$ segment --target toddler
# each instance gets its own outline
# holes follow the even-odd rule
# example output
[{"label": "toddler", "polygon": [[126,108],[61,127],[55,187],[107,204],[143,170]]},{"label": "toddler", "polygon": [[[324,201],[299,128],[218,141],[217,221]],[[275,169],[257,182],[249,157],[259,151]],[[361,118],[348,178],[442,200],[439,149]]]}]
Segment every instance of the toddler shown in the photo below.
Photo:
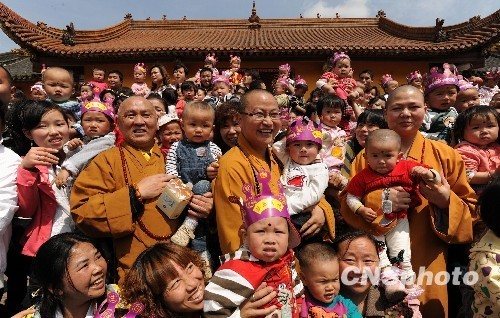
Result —
[{"label": "toddler", "polygon": [[339,260],[333,247],[327,243],[321,242],[304,245],[297,254],[300,268],[300,277],[305,288],[305,298],[301,308],[301,318],[316,317],[314,318],[327,317],[338,317],[361,318],[362,316],[357,307],[351,300],[339,295],[340,285]]},{"label": "toddler", "polygon": [[[346,135],[345,131],[338,127],[342,117],[345,106],[345,102],[339,98],[334,96],[329,95],[320,99],[317,104],[316,110],[322,124],[323,144],[320,154],[323,161],[327,165],[330,177],[337,175],[339,175],[344,161],[345,146],[346,140]],[[342,186],[347,185],[347,179],[343,179]]]},{"label": "toddler", "polygon": [[304,116],[306,111],[305,106],[305,101],[304,96],[308,89],[308,86],[306,81],[299,75],[295,78],[295,90],[294,95],[290,97],[290,101],[289,104],[291,109]]},{"label": "toddler", "polygon": [[94,92],[94,87],[92,83],[84,83],[80,88],[80,97],[78,98],[82,104],[84,104],[94,100],[95,97]]},{"label": "toddler", "polygon": [[[432,183],[439,183],[441,179],[439,173],[432,169],[428,169],[415,161],[402,160],[400,136],[394,131],[387,129],[379,129],[370,133],[366,140],[364,156],[369,166],[353,177],[346,188],[347,198],[347,203],[352,212],[360,216],[369,223],[376,221],[385,227],[393,227],[384,235],[376,238],[385,243],[385,247],[380,251],[381,280],[386,286],[385,292],[388,300],[399,300],[408,293],[404,286],[397,278],[397,274],[392,268],[387,254],[389,250],[389,257],[394,258],[398,257],[403,250],[403,258],[401,264],[402,274],[411,295],[414,296],[418,292],[418,288],[413,288],[413,278],[414,274],[411,264],[411,258],[409,228],[409,223],[407,217],[407,211],[392,212],[392,203],[389,199],[389,187],[402,186],[404,190],[410,194],[411,201],[410,208],[420,205],[421,200],[417,192],[419,182]],[[361,200],[369,193],[378,189],[383,189],[382,207],[370,206],[364,206]],[[383,216],[380,221],[376,220],[381,211]]]},{"label": "toddler", "polygon": [[495,109],[496,109],[497,112],[500,112],[500,93],[498,93],[494,95],[491,100],[489,106]]},{"label": "toddler", "polygon": [[428,110],[426,114],[422,125],[423,135],[429,139],[438,140],[443,140],[449,144],[451,143],[453,126],[458,113],[454,107],[456,101],[458,90],[458,79],[455,73],[455,66],[445,63],[442,72],[436,67],[432,68],[429,73],[425,75],[424,79],[425,93],[425,100]]},{"label": "toddler", "polygon": [[73,89],[74,82],[72,74],[68,70],[58,67],[51,67],[44,70],[42,74],[42,79],[43,87],[47,94],[48,99],[49,99],[57,104],[63,109],[71,111],[75,116],[77,121],[80,120],[81,112],[81,106],[79,102],[75,100],[69,100],[74,92],[74,87]]},{"label": "toddler", "polygon": [[264,282],[277,291],[277,297],[263,307],[275,306],[276,310],[266,317],[299,317],[298,303],[303,292],[303,286],[294,267],[294,254],[292,249],[300,245],[300,236],[290,221],[285,196],[281,192],[277,195],[272,194],[269,185],[271,177],[269,172],[262,170],[255,173],[256,190],[251,184],[245,184],[242,189],[246,197],[243,203],[240,198],[229,196],[230,201],[240,205],[243,218],[243,227],[240,231],[243,238],[243,246],[234,253],[227,254],[221,257],[223,263],[216,272],[205,289],[204,312],[204,317],[227,317],[238,314],[238,307],[245,301],[251,298],[256,289]]},{"label": "toddler", "polygon": [[114,91],[110,89],[106,89],[102,91],[101,92],[99,95],[99,101],[107,105],[113,105],[113,103],[117,96],[115,91]]},{"label": "toddler", "polygon": [[[61,171],[57,174],[55,183],[60,188],[66,186],[68,180],[71,176],[74,180],[83,168],[84,169],[91,160],[100,153],[114,146],[116,138],[114,131],[114,115],[112,107],[99,102],[88,102],[82,106],[82,126],[85,133],[84,144],[81,149],[66,159],[61,166]],[[65,148],[71,151],[75,150],[82,143],[76,143],[72,139]]]},{"label": "toddler", "polygon": [[323,74],[316,84],[318,88],[321,88],[325,92],[329,94],[336,95],[341,99],[346,100],[348,96],[356,85],[356,81],[352,77],[351,61],[349,56],[343,52],[337,53],[330,59],[333,66],[331,70]]},{"label": "toddler", "polygon": [[132,84],[131,88],[134,94],[140,96],[146,97],[149,95],[150,91],[149,87],[145,81],[146,80],[147,70],[144,63],[137,63],[134,67],[134,78],[135,82]]},{"label": "toddler", "polygon": [[277,101],[278,105],[280,109],[284,108],[288,109],[289,103],[289,94],[288,96],[289,89],[288,88],[289,84],[285,78],[279,78],[276,82],[274,86],[274,96]]},{"label": "toddler", "polygon": [[178,117],[181,118],[185,107],[186,107],[186,104],[194,100],[197,88],[194,82],[190,81],[185,81],[180,85],[180,89],[182,97],[181,99],[180,97],[176,104],[176,112]]},{"label": "toddler", "polygon": [[[206,171],[207,167],[219,157],[222,155],[220,148],[210,141],[213,129],[215,115],[215,111],[211,106],[204,102],[193,101],[187,104],[183,114],[181,124],[184,134],[184,139],[178,142],[173,143],[169,150],[167,157],[166,170],[168,174],[178,177],[185,183],[191,183],[193,186],[193,193],[201,195],[210,191],[210,183]],[[195,234],[199,221],[197,218],[188,215],[177,231],[171,236],[171,241],[182,246],[187,246],[190,240],[195,238]],[[206,234],[202,232],[206,230],[206,223],[196,232],[202,234],[196,235],[197,239],[192,244],[192,248],[201,253],[201,257],[205,264],[205,275],[211,277],[210,262],[210,256],[206,248]]]},{"label": "toddler", "polygon": [[304,118],[298,117],[289,127],[286,138],[286,142],[281,141],[277,142],[273,145],[274,150],[278,157],[284,165],[283,173],[280,179],[288,205],[288,210],[294,225],[299,230],[310,217],[311,213],[304,210],[317,204],[323,195],[328,185],[328,166],[320,160],[318,156],[322,146],[322,133],[318,125],[313,122],[306,117]]},{"label": "toddler", "polygon": [[102,91],[106,89],[108,89],[108,84],[104,81],[105,75],[105,70],[100,68],[94,68],[93,71],[93,78],[89,83],[94,86],[93,87],[94,96],[99,96]]},{"label": "toddler", "polygon": [[479,92],[477,86],[473,85],[473,83],[468,81],[460,75],[458,75],[459,81],[458,83],[459,89],[456,100],[455,105],[456,110],[460,113],[466,109],[473,106],[480,106],[480,99]]},{"label": "toddler", "polygon": [[158,119],[158,124],[159,128],[158,133],[158,139],[160,143],[160,148],[166,159],[167,158],[168,152],[173,143],[180,141],[182,138],[182,131],[180,123],[180,119],[175,115],[165,114]]},{"label": "toddler", "polygon": [[203,88],[199,87],[196,92],[195,99],[195,100],[200,101],[204,101],[207,96],[207,91]]},{"label": "toddler", "polygon": [[216,108],[221,104],[228,101],[237,99],[238,98],[231,93],[231,87],[232,87],[230,79],[224,75],[220,75],[213,78],[212,83],[213,88],[212,93],[212,97],[208,103],[215,108]]},{"label": "toddler", "polygon": [[41,82],[36,82],[30,89],[31,94],[30,98],[37,101],[41,101],[47,99],[47,94],[44,89],[43,87],[43,83]]},{"label": "toddler", "polygon": [[384,74],[381,78],[381,85],[385,93],[384,96],[383,94],[385,100],[387,100],[389,94],[396,89],[399,85],[399,83],[395,80],[393,79],[392,75],[388,74]]},{"label": "toddler", "polygon": [[422,93],[424,92],[423,81],[422,75],[421,74],[419,70],[415,70],[407,75],[406,80],[407,78],[407,84],[410,85],[417,87],[418,89],[422,91]]},{"label": "toddler", "polygon": [[484,190],[479,199],[480,215],[483,222],[488,230],[482,238],[471,248],[469,258],[470,258],[469,271],[477,273],[479,279],[475,281],[473,286],[474,292],[472,307],[473,317],[498,317],[500,314],[500,306],[498,305],[500,290],[499,274],[500,272],[499,262],[500,248],[500,222],[498,222],[498,212],[500,208],[498,197],[500,190],[500,180],[497,179]]},{"label": "toddler", "polygon": [[496,110],[489,106],[475,106],[467,109],[458,116],[456,124],[454,128],[455,137],[459,143],[455,148],[461,155],[466,167],[466,172],[469,182],[476,193],[480,193],[488,183],[492,181],[495,176],[500,175],[500,146],[498,142],[499,132],[500,115]]},{"label": "toddler", "polygon": [[238,86],[242,81],[243,77],[240,72],[241,63],[241,59],[239,56],[231,55],[230,56],[230,69],[223,72],[222,75],[223,75],[228,78],[232,86]]},{"label": "toddler", "polygon": [[484,78],[484,83],[479,90],[480,97],[481,99],[480,104],[483,105],[489,105],[490,102],[492,98],[495,94],[500,92],[500,90],[497,84],[498,79],[499,75],[498,71],[489,71],[485,73]]},{"label": "toddler", "polygon": [[202,85],[201,82],[201,72],[207,69],[211,70],[211,77],[213,77],[219,75],[219,72],[217,68],[215,68],[217,61],[216,55],[213,53],[208,53],[204,61],[204,67],[199,70],[198,71],[195,75],[195,79],[196,83]]},{"label": "toddler", "polygon": [[276,81],[284,80],[281,82],[286,83],[287,90],[292,94],[294,94],[295,86],[295,81],[292,79],[290,77],[291,66],[287,63],[286,64],[280,65],[278,69],[278,80]]}]

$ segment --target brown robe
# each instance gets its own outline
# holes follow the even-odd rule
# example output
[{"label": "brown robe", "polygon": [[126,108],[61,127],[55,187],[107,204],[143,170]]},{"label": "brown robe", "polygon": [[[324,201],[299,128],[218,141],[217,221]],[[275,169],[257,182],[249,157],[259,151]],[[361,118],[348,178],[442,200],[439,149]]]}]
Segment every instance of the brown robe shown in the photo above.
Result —
[{"label": "brown robe", "polygon": [[[418,132],[410,150],[407,159],[423,163],[438,171],[446,178],[451,188],[450,205],[448,210],[441,211],[429,204],[427,200],[422,197],[422,203],[408,214],[410,229],[412,260],[413,269],[418,277],[420,266],[435,274],[446,270],[448,243],[468,243],[472,241],[473,235],[472,227],[473,220],[477,217],[475,211],[476,197],[466,178],[464,163],[457,151],[441,142],[426,139]],[[430,285],[423,285],[424,293],[420,298],[423,317],[447,317],[448,311],[448,298],[446,285],[438,285],[434,283]],[[356,228],[364,230],[376,235],[382,234],[387,231],[376,223],[368,223],[350,210],[346,203],[345,192],[341,201],[341,212],[347,223]],[[351,172],[351,177],[367,166],[362,150],[352,163]],[[368,194],[364,201],[366,205],[381,206],[382,189]]]},{"label": "brown robe", "polygon": [[[147,248],[155,244],[157,240],[146,234],[132,219],[129,191],[125,181],[119,149],[115,147],[103,152],[94,158],[84,170],[80,173],[73,186],[70,201],[72,216],[78,228],[91,237],[109,237],[113,239],[118,265],[118,272],[121,283],[139,254]],[[140,151],[130,146],[125,144],[123,150],[126,161],[129,181],[130,185],[136,184],[144,178],[157,174],[165,173],[165,164],[164,158],[159,147],[155,145],[152,150],[150,159],[146,160]],[[156,206],[157,199],[147,200],[144,205],[144,212],[140,218],[148,230],[157,236],[164,236],[172,234],[178,228],[178,221],[169,219]]]}]

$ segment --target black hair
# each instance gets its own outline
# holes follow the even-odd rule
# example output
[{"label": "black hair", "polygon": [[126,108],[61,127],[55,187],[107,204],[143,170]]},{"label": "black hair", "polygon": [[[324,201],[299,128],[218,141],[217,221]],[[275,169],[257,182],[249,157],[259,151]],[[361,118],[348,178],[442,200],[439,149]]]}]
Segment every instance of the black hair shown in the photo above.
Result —
[{"label": "black hair", "polygon": [[252,69],[249,69],[245,70],[244,74],[252,77],[252,81],[259,80],[260,80],[260,75],[258,70]]},{"label": "black hair", "polygon": [[162,98],[162,96],[156,93],[152,93],[148,95],[147,100],[155,99],[160,101],[163,105],[165,109],[165,112],[168,113],[168,105],[166,101]]},{"label": "black hair", "polygon": [[[72,286],[72,282],[68,272],[68,261],[70,258],[73,247],[79,243],[90,243],[103,255],[103,253],[91,239],[81,234],[71,232],[55,235],[41,245],[34,260],[34,273],[38,284],[40,284],[42,293],[39,309],[40,317],[55,317],[55,311],[63,309],[62,296],[59,294],[63,289],[64,280],[67,278]],[[107,296],[105,294],[97,300],[99,303]]]},{"label": "black hair", "polygon": [[259,79],[255,80],[251,80],[253,81],[249,84],[249,88],[248,92],[249,91],[257,89],[262,89],[261,86],[263,84],[265,84],[264,81],[263,81]]},{"label": "black hair", "polygon": [[[377,251],[377,254],[382,242],[378,241],[373,235],[363,231],[357,230],[351,230],[353,231],[348,231],[342,234],[337,236],[333,242],[334,249],[338,252],[339,250],[339,245],[344,242],[348,241],[348,244],[347,251],[352,241],[359,238],[365,238],[369,240],[373,245]],[[345,255],[339,255],[340,259],[341,258]]]},{"label": "black hair", "polygon": [[194,82],[190,81],[185,81],[180,85],[181,92],[184,92],[192,89],[192,90],[196,92],[197,88],[196,84]]},{"label": "black hair", "polygon": [[300,247],[296,255],[299,262],[300,268],[305,270],[313,264],[317,262],[331,262],[337,259],[337,254],[335,249],[331,243],[323,242],[313,242],[304,245]]},{"label": "black hair", "polygon": [[[152,66],[149,72],[151,73],[151,72],[154,68],[158,68],[159,71],[162,76],[162,84],[164,85],[168,85],[170,80],[170,77],[167,70],[165,66],[160,64],[156,64]],[[159,88],[158,87],[157,84],[153,82],[151,88],[152,92],[153,91]]]},{"label": "black hair", "polygon": [[100,101],[103,102],[104,102],[104,98],[105,94],[107,94],[108,93],[113,95],[116,100],[116,92],[110,89],[104,89],[104,90],[100,92],[99,97]]},{"label": "black hair", "polygon": [[375,99],[375,97],[379,97],[380,95],[380,91],[378,87],[376,86],[378,85],[373,85],[370,87],[365,89],[365,93],[370,93],[371,90],[375,89],[376,93],[374,97]]},{"label": "black hair", "polygon": [[37,127],[45,113],[52,110],[58,111],[62,114],[65,121],[68,122],[68,116],[60,106],[48,100],[38,101],[28,99],[24,99],[13,104],[8,120],[8,127],[11,133],[14,144],[13,149],[18,155],[23,156],[27,154],[31,147],[31,140],[26,137],[23,131],[29,131]]},{"label": "black hair", "polygon": [[123,73],[121,71],[117,70],[112,70],[108,72],[108,76],[113,73],[117,74],[121,82],[123,82]]},{"label": "black hair", "polygon": [[340,109],[342,113],[342,117],[344,117],[347,105],[345,101],[336,96],[328,95],[321,97],[318,101],[316,107],[316,111],[319,117],[320,116],[321,116],[323,109],[329,107],[329,108]]},{"label": "black hair", "polygon": [[500,177],[494,178],[483,191],[479,197],[478,204],[478,210],[481,218],[485,225],[489,229],[498,237],[500,237],[500,223],[498,219],[498,212],[500,209],[500,200],[498,200],[498,195],[500,192]]},{"label": "black hair", "polygon": [[119,107],[123,101],[129,97],[133,96],[135,95],[131,89],[127,87],[123,87],[116,91],[116,97],[114,101],[113,100],[113,105],[114,113],[117,114],[118,112]]},{"label": "black hair", "polygon": [[176,60],[174,63],[173,72],[181,68],[185,69],[184,70],[185,75],[187,76],[189,72],[189,70],[186,66],[186,65],[181,62],[180,60]]},{"label": "black hair", "polygon": [[221,128],[225,125],[226,121],[236,118],[236,117],[240,111],[241,106],[241,102],[238,100],[232,100],[225,102],[221,103],[216,109],[215,113],[214,130],[214,143],[218,145],[221,149],[223,153],[227,152],[230,148],[223,140],[220,132]]},{"label": "black hair", "polygon": [[385,102],[387,101],[382,97],[380,96],[376,96],[372,98],[371,98],[368,103],[369,106],[371,106],[377,102],[377,101],[381,100]]},{"label": "black hair", "polygon": [[358,76],[359,78],[361,75],[362,74],[366,74],[364,73],[371,75],[369,76],[373,79],[374,74],[372,70],[368,69],[365,69],[361,71]]},{"label": "black hair", "polygon": [[206,72],[210,72],[212,75],[213,71],[212,68],[208,67],[205,67],[201,68],[199,72],[200,76],[201,76],[202,73]]},{"label": "black hair", "polygon": [[[480,117],[485,119],[491,115],[496,119],[497,122],[500,126],[500,114],[493,107],[487,106],[475,106],[468,108],[458,115],[455,122],[453,130],[454,138],[457,143],[463,141],[464,141],[464,132],[467,126],[471,121],[474,117]],[[499,139],[497,137],[497,142]]]},{"label": "black hair", "polygon": [[197,90],[195,91],[199,91],[199,90],[203,91],[206,96],[207,94],[207,90],[205,88],[201,87],[197,87]]},{"label": "black hair", "polygon": [[[387,129],[388,125],[384,117],[384,111],[381,109],[366,109],[357,117],[357,126],[369,124],[367,125],[375,125],[382,129]],[[359,143],[356,137],[351,138],[352,148],[355,157],[363,148]]]},{"label": "black hair", "polygon": [[162,96],[165,101],[167,104],[168,105],[174,105],[176,104],[178,99],[178,95],[177,90],[170,87],[168,87],[162,92]]}]

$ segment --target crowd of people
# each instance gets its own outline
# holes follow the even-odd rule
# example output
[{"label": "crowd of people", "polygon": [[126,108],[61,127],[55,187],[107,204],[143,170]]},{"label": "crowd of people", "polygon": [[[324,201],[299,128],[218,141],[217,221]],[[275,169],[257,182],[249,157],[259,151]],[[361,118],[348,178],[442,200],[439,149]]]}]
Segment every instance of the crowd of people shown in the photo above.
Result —
[{"label": "crowd of people", "polygon": [[203,67],[190,77],[187,66],[176,61],[171,77],[164,65],[135,64],[131,88],[123,87],[124,76],[120,71],[95,68],[88,82],[75,84],[72,72],[56,65],[43,69],[41,80],[23,95],[16,92],[9,72],[0,66],[0,206],[0,294],[6,294],[5,314],[16,317],[412,317],[497,317],[500,313],[498,298],[500,291],[500,223],[495,215],[499,207],[500,173],[499,123],[500,119],[500,72],[494,69],[480,76],[467,76],[448,63],[425,70],[416,70],[407,75],[407,83],[398,83],[391,74],[383,74],[378,86],[373,71],[363,70],[355,79],[349,55],[339,51],[329,58],[316,83],[310,85],[287,64],[277,67],[277,76],[269,91],[256,70],[241,68],[241,57],[230,55],[230,69],[218,71],[216,55],[208,54]]}]

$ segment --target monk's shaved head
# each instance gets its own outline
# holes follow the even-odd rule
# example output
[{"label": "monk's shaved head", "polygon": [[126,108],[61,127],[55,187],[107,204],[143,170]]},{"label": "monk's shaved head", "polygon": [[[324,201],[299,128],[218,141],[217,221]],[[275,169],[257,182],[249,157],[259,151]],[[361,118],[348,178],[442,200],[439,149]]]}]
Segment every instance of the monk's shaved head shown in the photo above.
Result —
[{"label": "monk's shaved head", "polygon": [[121,115],[126,111],[132,106],[134,105],[143,104],[144,107],[153,109],[154,111],[154,107],[153,105],[150,101],[145,98],[141,96],[131,96],[124,100],[121,104],[118,110],[118,115]]},{"label": "monk's shaved head", "polygon": [[389,95],[386,104],[386,108],[389,108],[392,104],[395,98],[400,96],[404,94],[412,95],[416,95],[421,97],[422,104],[424,104],[424,96],[422,92],[417,88],[415,86],[409,85],[404,85],[397,88],[392,92]]}]

